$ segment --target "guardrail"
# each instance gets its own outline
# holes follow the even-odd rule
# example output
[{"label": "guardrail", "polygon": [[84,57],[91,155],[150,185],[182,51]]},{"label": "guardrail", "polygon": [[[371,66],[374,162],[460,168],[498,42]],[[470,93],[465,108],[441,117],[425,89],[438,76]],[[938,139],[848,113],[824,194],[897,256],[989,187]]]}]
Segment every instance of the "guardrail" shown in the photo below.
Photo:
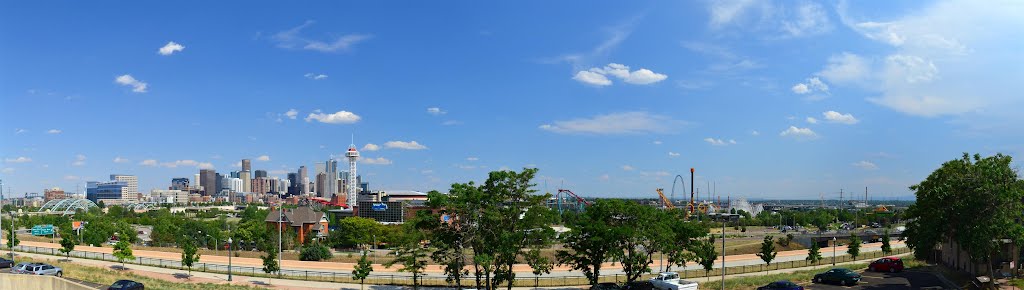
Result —
[{"label": "guardrail", "polygon": [[[358,283],[350,273],[342,272],[295,270],[281,270],[280,275],[264,273],[261,267],[241,266],[232,265],[232,274],[256,277],[277,278],[311,281],[346,283]],[[822,253],[823,259],[816,265],[804,260],[778,262],[768,266],[762,264],[758,265],[726,266],[726,270],[728,275],[814,266],[831,265],[832,259],[823,249]],[[584,276],[557,276],[545,277],[524,277],[515,279],[514,287],[552,287],[588,285],[589,281]],[[365,283],[373,285],[400,285],[407,286],[413,284],[412,275],[372,274],[366,278]],[[125,263],[183,270],[187,270],[179,260],[172,260],[137,257]],[[433,274],[423,274],[418,280],[421,286],[455,287],[454,282],[448,282],[446,276]],[[677,271],[683,279],[704,278],[708,276],[721,276],[721,268],[716,268],[707,272],[702,269],[692,269]],[[120,262],[112,254],[78,251],[71,251],[70,257],[116,262]],[[227,274],[228,265],[204,263],[195,263],[192,271]],[[43,254],[65,257],[58,249],[31,246],[15,246],[16,251]],[[892,248],[892,253],[886,255],[879,251],[866,252],[859,256],[857,260],[864,260],[908,253],[911,249],[904,247]],[[625,282],[625,274],[608,274],[600,277],[599,282]],[[475,277],[470,275],[462,278],[462,287],[475,287]],[[836,263],[855,261],[848,255],[842,254],[835,257]],[[641,280],[652,278],[654,274],[641,276]]]}]

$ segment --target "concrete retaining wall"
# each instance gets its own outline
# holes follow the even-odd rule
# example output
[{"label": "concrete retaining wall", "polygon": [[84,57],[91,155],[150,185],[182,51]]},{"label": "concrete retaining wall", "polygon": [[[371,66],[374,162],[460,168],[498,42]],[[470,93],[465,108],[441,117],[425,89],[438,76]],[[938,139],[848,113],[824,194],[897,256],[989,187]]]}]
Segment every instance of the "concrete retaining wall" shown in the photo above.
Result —
[{"label": "concrete retaining wall", "polygon": [[4,273],[0,275],[0,289],[17,289],[50,290],[95,290],[93,288],[61,278],[52,276],[44,276],[20,274],[10,274]]}]

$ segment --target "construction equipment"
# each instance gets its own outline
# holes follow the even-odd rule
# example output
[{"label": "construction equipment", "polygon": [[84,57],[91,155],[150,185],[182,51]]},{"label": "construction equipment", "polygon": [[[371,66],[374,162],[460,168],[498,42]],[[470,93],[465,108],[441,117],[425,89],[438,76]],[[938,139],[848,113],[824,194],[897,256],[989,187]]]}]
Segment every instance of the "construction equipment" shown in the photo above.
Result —
[{"label": "construction equipment", "polygon": [[662,188],[657,188],[656,191],[658,194],[660,198],[664,208],[671,209],[675,208],[675,207],[671,200],[670,200],[664,195],[663,190]]}]

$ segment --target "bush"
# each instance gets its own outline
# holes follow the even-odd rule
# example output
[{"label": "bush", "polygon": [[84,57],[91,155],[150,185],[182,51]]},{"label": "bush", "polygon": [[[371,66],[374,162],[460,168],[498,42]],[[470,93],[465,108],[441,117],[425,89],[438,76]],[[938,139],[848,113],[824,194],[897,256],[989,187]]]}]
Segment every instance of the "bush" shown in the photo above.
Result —
[{"label": "bush", "polygon": [[300,260],[305,261],[315,261],[328,260],[332,258],[332,255],[330,251],[326,246],[319,244],[315,244],[310,246],[302,248],[300,255]]}]

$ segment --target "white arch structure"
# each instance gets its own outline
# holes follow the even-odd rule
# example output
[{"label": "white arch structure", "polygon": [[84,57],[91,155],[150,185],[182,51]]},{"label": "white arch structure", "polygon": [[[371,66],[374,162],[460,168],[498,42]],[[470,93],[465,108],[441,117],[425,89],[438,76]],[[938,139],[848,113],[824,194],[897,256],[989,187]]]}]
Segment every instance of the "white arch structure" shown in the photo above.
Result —
[{"label": "white arch structure", "polygon": [[46,214],[59,214],[64,215],[73,214],[78,210],[87,210],[98,206],[91,201],[86,199],[70,198],[68,199],[57,199],[49,201],[40,207],[37,213]]}]

